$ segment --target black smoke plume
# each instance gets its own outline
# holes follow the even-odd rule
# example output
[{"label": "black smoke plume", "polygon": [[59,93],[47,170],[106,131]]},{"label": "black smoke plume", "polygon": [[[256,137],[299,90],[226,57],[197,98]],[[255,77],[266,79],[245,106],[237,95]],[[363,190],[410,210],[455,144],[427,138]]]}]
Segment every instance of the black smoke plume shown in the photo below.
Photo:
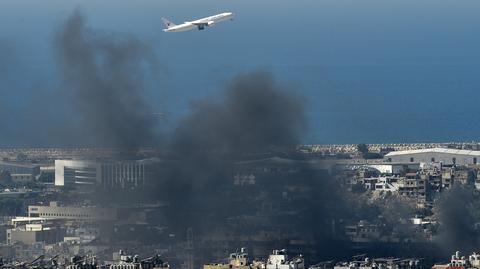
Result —
[{"label": "black smoke plume", "polygon": [[467,253],[476,250],[480,242],[479,233],[474,229],[475,217],[473,213],[477,211],[475,201],[478,199],[475,195],[473,187],[455,184],[448,190],[444,191],[435,204],[435,214],[437,215],[440,226],[435,240],[447,256],[457,250],[463,251]]},{"label": "black smoke plume", "polygon": [[111,146],[123,148],[135,148],[141,146],[150,145],[155,142],[155,123],[152,118],[152,114],[144,97],[146,89],[146,74],[150,71],[156,71],[156,62],[152,52],[148,46],[135,38],[95,32],[86,26],[85,19],[77,9],[67,20],[56,35],[54,45],[58,67],[64,83],[62,87],[69,93],[69,98],[80,115],[83,131],[83,135],[92,137],[97,146]]},{"label": "black smoke plume", "polygon": [[[218,216],[224,216],[232,213],[231,199],[226,196],[225,187],[232,183],[232,169],[235,161],[251,154],[266,153],[295,146],[299,141],[306,125],[303,100],[291,91],[279,85],[267,72],[256,72],[237,76],[227,87],[224,96],[219,100],[206,100],[192,103],[190,114],[179,121],[178,126],[174,132],[169,148],[176,160],[167,170],[166,175],[160,176],[159,188],[163,194],[172,204],[171,219],[176,223],[180,222],[185,224],[185,212],[195,212],[206,215],[214,213]],[[197,222],[202,222],[208,218],[198,218]]]},{"label": "black smoke plume", "polygon": [[185,157],[193,156],[197,154],[237,154],[269,151],[276,148],[284,148],[296,145],[305,129],[306,123],[304,112],[304,104],[301,98],[278,85],[268,73],[258,72],[238,76],[227,86],[225,97],[220,102],[210,101],[193,102],[190,115],[180,121],[173,137],[173,150]]},{"label": "black smoke plume", "polygon": [[[187,227],[193,227],[196,233],[210,233],[217,227],[225,227],[226,220],[259,211],[263,205],[274,204],[274,211],[290,208],[299,215],[289,216],[266,213],[268,224],[280,225],[282,229],[310,233],[322,240],[326,238],[321,227],[333,227],[332,216],[337,217],[343,209],[332,181],[321,171],[312,167],[310,161],[282,159],[287,163],[288,169],[300,168],[301,172],[278,176],[274,173],[261,180],[246,193],[242,189],[232,190],[233,172],[240,161],[273,161],[269,157],[284,156],[299,143],[307,128],[305,113],[305,101],[291,89],[281,85],[268,72],[255,72],[237,76],[227,85],[223,95],[217,99],[192,102],[190,113],[179,121],[164,150],[168,152],[159,166],[156,177],[155,187],[145,190],[139,195],[129,195],[135,199],[148,197],[169,202],[167,217],[171,228],[183,234]],[[148,71],[149,59],[153,57],[147,46],[133,38],[120,39],[115,36],[94,32],[86,26],[83,16],[77,11],[69,18],[56,36],[55,45],[59,67],[62,73],[65,85],[76,108],[83,118],[89,134],[95,137],[102,144],[131,148],[151,143],[155,140],[155,125],[147,116],[150,112],[143,97],[145,92],[144,72]],[[306,194],[313,199],[289,198],[285,186],[300,184],[310,189]],[[256,232],[258,228],[244,227],[239,234]],[[100,196],[107,200],[112,194]],[[123,194],[119,199],[128,200]]]}]

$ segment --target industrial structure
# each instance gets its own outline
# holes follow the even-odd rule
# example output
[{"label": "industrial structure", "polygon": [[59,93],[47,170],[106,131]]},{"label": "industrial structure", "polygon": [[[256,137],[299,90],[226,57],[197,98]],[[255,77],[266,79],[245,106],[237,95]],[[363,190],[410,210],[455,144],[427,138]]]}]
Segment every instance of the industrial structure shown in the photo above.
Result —
[{"label": "industrial structure", "polygon": [[442,148],[428,148],[426,149],[419,149],[413,150],[397,151],[391,152],[385,155],[385,159],[387,162],[408,163],[406,162],[415,163],[441,163],[444,165],[467,165],[471,164],[476,165],[480,159],[480,151],[469,150],[465,150]]}]

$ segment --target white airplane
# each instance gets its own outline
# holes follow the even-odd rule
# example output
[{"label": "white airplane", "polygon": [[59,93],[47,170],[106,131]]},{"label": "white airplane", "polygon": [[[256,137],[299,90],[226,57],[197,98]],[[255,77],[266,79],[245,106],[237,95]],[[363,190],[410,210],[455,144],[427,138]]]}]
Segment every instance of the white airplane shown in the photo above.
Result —
[{"label": "white airplane", "polygon": [[198,28],[198,30],[202,30],[206,27],[211,26],[217,23],[228,20],[233,20],[234,14],[231,12],[223,13],[192,21],[187,21],[181,24],[177,25],[171,22],[165,18],[161,18],[166,27],[167,28],[162,31],[167,32],[177,32],[188,31],[193,29]]}]

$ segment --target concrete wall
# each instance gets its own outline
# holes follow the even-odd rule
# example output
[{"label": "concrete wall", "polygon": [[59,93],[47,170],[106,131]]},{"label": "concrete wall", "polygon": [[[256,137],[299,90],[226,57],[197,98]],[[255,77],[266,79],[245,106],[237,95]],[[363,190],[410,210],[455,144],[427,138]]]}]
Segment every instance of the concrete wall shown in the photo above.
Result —
[{"label": "concrete wall", "polygon": [[7,244],[13,244],[17,242],[20,242],[26,244],[32,244],[36,242],[36,232],[34,231],[26,231],[20,230],[10,229],[8,230],[7,231]]}]

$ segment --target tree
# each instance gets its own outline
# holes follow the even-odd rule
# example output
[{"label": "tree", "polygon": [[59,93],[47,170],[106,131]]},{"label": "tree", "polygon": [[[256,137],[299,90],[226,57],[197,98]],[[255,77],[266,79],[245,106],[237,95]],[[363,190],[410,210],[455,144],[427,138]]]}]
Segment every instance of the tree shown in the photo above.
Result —
[{"label": "tree", "polygon": [[366,159],[381,159],[384,157],[381,154],[373,152],[368,152],[364,154],[363,153],[363,158]]},{"label": "tree", "polygon": [[23,204],[22,200],[19,198],[12,198],[8,197],[10,198],[4,198],[0,199],[0,216],[14,216],[19,214],[22,212]]},{"label": "tree", "polygon": [[1,171],[0,172],[0,182],[5,183],[7,183],[11,182],[11,177],[10,172],[3,170]]},{"label": "tree", "polygon": [[39,182],[48,183],[54,183],[55,181],[55,174],[53,173],[46,172],[42,172],[38,180]]},{"label": "tree", "polygon": [[19,161],[25,161],[29,158],[28,157],[27,155],[23,153],[19,153],[18,155],[17,153],[16,160]]},{"label": "tree", "polygon": [[369,151],[368,147],[367,145],[362,143],[363,144],[358,144],[357,146],[357,150],[364,155],[368,153]]}]

